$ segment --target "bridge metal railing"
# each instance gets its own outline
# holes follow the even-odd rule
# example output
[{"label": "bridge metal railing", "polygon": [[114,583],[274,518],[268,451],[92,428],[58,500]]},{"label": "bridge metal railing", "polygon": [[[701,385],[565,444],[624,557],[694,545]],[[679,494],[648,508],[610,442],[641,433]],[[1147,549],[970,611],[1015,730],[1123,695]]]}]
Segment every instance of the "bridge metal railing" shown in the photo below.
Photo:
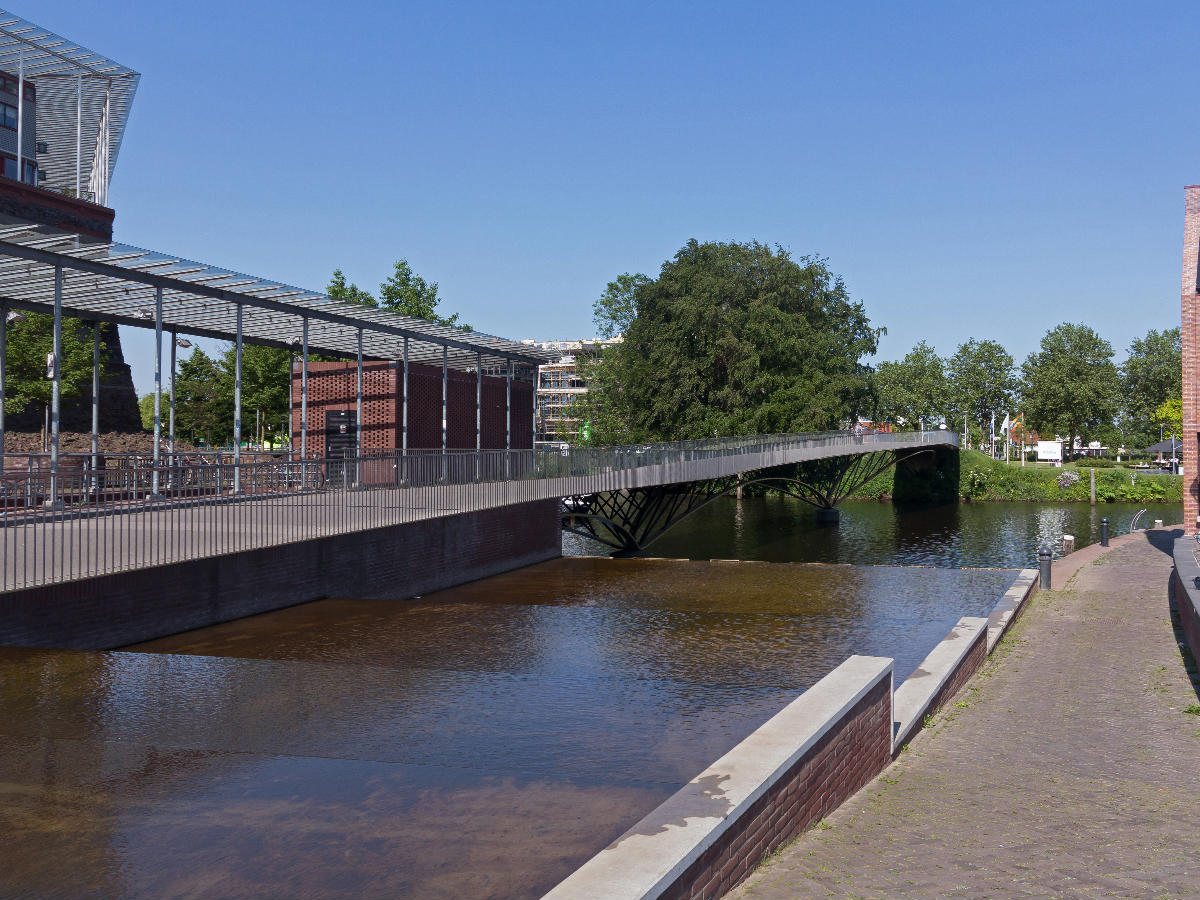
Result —
[{"label": "bridge metal railing", "polygon": [[369,453],[360,456],[304,460],[264,454],[234,464],[230,455],[167,454],[158,467],[127,459],[93,467],[89,454],[65,455],[55,473],[40,458],[7,456],[0,480],[0,592],[401,524],[421,519],[575,495],[713,478],[816,458],[929,444],[958,445],[953,431],[857,435],[844,432],[754,436],[597,448],[461,451],[418,450]]}]

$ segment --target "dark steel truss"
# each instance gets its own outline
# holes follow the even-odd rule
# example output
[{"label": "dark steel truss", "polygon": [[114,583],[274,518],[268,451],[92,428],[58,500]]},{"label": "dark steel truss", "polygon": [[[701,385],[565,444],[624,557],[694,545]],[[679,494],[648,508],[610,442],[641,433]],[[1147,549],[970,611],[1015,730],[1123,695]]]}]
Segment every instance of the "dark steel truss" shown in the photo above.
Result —
[{"label": "dark steel truss", "polygon": [[624,553],[641,551],[681,521],[717,498],[748,484],[764,484],[819,509],[832,509],[848,496],[891,467],[918,454],[933,452],[931,447],[911,450],[890,450],[825,458],[749,473],[705,480],[574,496],[563,499],[560,510],[563,530],[591,538]]}]

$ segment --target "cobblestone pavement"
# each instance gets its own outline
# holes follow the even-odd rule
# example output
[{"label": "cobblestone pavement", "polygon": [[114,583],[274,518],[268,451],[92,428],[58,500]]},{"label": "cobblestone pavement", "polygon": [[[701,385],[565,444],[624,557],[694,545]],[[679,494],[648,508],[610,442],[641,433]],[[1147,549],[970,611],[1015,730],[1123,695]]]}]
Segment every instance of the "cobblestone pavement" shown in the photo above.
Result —
[{"label": "cobblestone pavement", "polygon": [[731,896],[742,898],[821,897],[1200,897],[1200,721],[1195,684],[1185,666],[1168,606],[1172,530],[1125,542],[1081,569],[1059,592],[1041,592],[983,669],[884,773],[813,830],[774,855]]}]

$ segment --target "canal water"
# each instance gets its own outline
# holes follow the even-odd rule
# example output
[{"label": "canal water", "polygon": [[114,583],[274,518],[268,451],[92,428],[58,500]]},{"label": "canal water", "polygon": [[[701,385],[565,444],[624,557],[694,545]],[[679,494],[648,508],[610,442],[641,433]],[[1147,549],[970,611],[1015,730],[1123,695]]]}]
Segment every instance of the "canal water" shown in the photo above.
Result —
[{"label": "canal water", "polygon": [[0,649],[0,895],[94,897],[536,897],[563,878],[851,653],[893,656],[900,681],[962,615],[985,614],[1012,581],[1013,571],[576,557],[562,559],[410,601],[323,600],[110,653]]},{"label": "canal water", "polygon": [[[995,502],[955,503],[933,508],[909,509],[874,501],[847,501],[840,505],[841,521],[837,528],[816,525],[812,507],[792,498],[777,496],[746,498],[721,497],[678,524],[648,548],[647,556],[702,559],[727,558],[781,562],[828,562],[849,564],[957,567],[1036,567],[1038,547],[1045,543],[1059,555],[1062,534],[1074,534],[1077,548],[1100,541],[1100,517],[1109,517],[1111,535],[1126,534],[1139,510],[1146,509],[1137,526],[1146,528],[1159,518],[1167,525],[1182,523],[1182,504],[1118,504]],[[563,554],[571,555],[608,554],[612,550],[589,538],[564,533]]]}]

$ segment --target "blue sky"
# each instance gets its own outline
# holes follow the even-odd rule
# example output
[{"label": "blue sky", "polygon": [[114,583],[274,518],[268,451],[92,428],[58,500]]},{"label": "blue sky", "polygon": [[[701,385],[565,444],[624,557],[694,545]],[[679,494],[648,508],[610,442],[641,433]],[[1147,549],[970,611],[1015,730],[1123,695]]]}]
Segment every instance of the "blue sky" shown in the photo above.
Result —
[{"label": "blue sky", "polygon": [[[590,335],[591,302],[614,276],[628,270],[653,273],[688,240],[758,240],[826,257],[876,324],[887,327],[879,358],[897,358],[923,338],[947,355],[969,337],[999,339],[1020,362],[1059,321],[1086,321],[1114,344],[1120,360],[1131,337],[1178,324],[1183,185],[1200,181],[1200,130],[1190,104],[1198,26],[1194,6],[1182,4],[758,3],[463,4],[215,2],[201,4],[40,0],[12,10],[143,73],[112,188],[117,239],[308,287],[323,287],[334,267],[373,290],[401,255],[442,289],[443,307],[483,330],[516,338],[562,339]],[[139,390],[151,384],[150,343],[132,336],[126,340]]]}]

